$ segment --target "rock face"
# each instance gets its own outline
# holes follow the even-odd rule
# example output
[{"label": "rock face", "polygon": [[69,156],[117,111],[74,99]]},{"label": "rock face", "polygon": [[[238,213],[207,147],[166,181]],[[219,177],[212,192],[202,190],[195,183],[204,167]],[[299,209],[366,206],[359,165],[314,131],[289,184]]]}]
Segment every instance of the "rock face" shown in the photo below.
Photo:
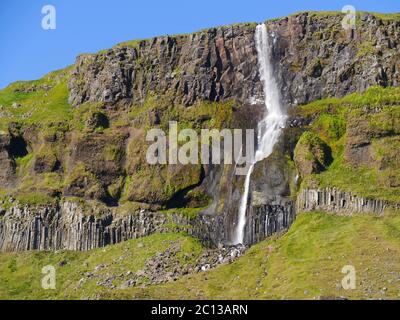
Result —
[{"label": "rock face", "polygon": [[[115,102],[125,97],[141,103],[150,92],[166,93],[170,92],[174,95],[176,103],[191,105],[198,100],[218,101],[233,98],[243,102],[253,98],[263,97],[257,69],[257,55],[254,42],[255,24],[240,24],[232,26],[209,29],[194,34],[171,37],[159,37],[149,40],[139,41],[130,47],[126,46],[117,47],[94,55],[82,55],[78,57],[69,83],[70,93],[69,101],[75,106],[87,101]],[[273,45],[273,55],[284,102],[289,105],[304,103],[331,96],[341,97],[350,93],[364,90],[372,85],[395,86],[399,84],[400,78],[399,52],[400,38],[400,21],[380,19],[368,13],[361,14],[355,32],[350,32],[343,29],[341,23],[344,15],[339,13],[326,14],[310,13],[303,13],[267,22]]]},{"label": "rock face", "polygon": [[193,34],[172,37],[166,36],[138,42],[132,47],[117,47],[95,55],[82,55],[78,57],[69,83],[71,104],[78,105],[87,101],[98,102],[115,102],[126,97],[137,103],[143,102],[146,96],[152,92],[165,93],[169,90],[175,97],[175,102],[190,105],[199,100],[219,101],[223,99],[237,98],[243,101],[251,97],[260,86],[253,84],[258,83],[257,62],[254,40],[254,25],[240,24],[235,26],[215,28]]},{"label": "rock face", "polygon": [[[228,237],[231,227],[222,220],[223,216],[214,216],[201,214],[195,217],[187,217],[180,214],[171,214],[143,211],[121,214],[116,213],[113,209],[103,207],[92,209],[86,208],[73,202],[64,202],[59,205],[35,206],[31,207],[27,206],[14,205],[10,209],[1,212],[0,227],[0,251],[11,252],[29,250],[73,250],[84,251],[128,240],[146,236],[158,232],[185,231],[199,239],[207,246],[214,247],[229,245]],[[294,219],[293,203],[275,204],[258,207],[251,212],[251,221],[246,230],[246,244],[255,243],[274,233],[286,230]]]},{"label": "rock face", "polygon": [[6,134],[1,134],[0,132],[0,183],[6,185],[12,184],[12,180],[15,172],[15,163],[10,155],[9,148],[9,147],[11,143],[11,139],[10,135]]},{"label": "rock face", "polygon": [[156,232],[164,232],[180,230],[184,230],[208,244],[216,238],[212,233],[212,222],[205,217],[200,219],[196,218],[191,219],[178,214],[169,214],[143,211],[119,215],[107,208],[96,208],[94,212],[73,202],[63,202],[61,205],[34,207],[16,205],[4,212],[0,220],[0,251],[49,250],[76,250],[83,251],[121,242],[130,239],[146,236]]},{"label": "rock face", "polygon": [[282,199],[270,202],[267,204],[255,206],[251,206],[248,215],[244,235],[244,242],[248,245],[254,244],[265,239],[267,237],[277,233],[282,233],[288,229],[295,219],[296,214],[294,202]]},{"label": "rock face", "polygon": [[323,189],[305,189],[300,192],[297,199],[297,211],[307,211],[320,210],[347,214],[360,213],[366,213],[383,214],[386,209],[400,209],[400,205],[391,203],[387,201],[376,199],[372,199],[361,197],[349,192],[345,192],[334,188],[327,188]]},{"label": "rock face", "polygon": [[340,24],[344,16],[339,14],[302,13],[268,22],[268,26],[274,45],[273,54],[284,101],[289,105],[307,103],[319,99],[329,97],[342,97],[350,93],[363,91],[372,85],[391,86],[399,86],[400,78],[399,50],[400,40],[400,20],[383,20],[367,13],[361,13],[358,19],[356,28],[354,32],[344,30]]},{"label": "rock face", "polygon": [[[42,250],[56,250],[60,249],[77,250],[87,250],[113,243],[120,242],[123,238],[141,236],[152,233],[158,226],[161,221],[152,217],[141,217],[142,219],[135,219],[130,216],[125,220],[113,221],[113,216],[108,214],[98,217],[84,214],[82,209],[75,204],[66,202],[59,206],[49,206],[32,208],[15,206],[5,213],[3,218],[0,222],[0,246],[3,251]],[[150,219],[152,223],[147,223]]]}]

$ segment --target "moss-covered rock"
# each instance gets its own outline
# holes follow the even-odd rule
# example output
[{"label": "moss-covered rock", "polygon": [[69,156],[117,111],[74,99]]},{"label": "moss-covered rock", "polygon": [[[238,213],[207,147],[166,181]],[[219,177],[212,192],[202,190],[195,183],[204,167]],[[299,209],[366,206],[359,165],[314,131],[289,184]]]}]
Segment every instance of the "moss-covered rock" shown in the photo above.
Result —
[{"label": "moss-covered rock", "polygon": [[35,158],[33,166],[33,170],[37,173],[52,172],[58,169],[60,165],[60,163],[54,153],[50,151],[51,152],[43,152],[42,150],[42,152],[35,156]]},{"label": "moss-covered rock", "polygon": [[332,160],[330,147],[320,138],[314,133],[310,132],[305,132],[300,138],[296,146],[294,153],[294,160],[299,171],[302,177],[304,177],[307,175],[315,173],[319,173],[324,170],[325,170]]}]

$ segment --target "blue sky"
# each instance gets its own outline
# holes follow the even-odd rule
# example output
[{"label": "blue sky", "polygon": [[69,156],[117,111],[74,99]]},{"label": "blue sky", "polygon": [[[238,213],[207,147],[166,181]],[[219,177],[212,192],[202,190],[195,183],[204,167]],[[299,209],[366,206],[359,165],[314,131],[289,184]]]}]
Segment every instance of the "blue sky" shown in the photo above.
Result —
[{"label": "blue sky", "polygon": [[[98,0],[47,0],[43,1],[33,0],[0,0],[0,89],[17,80],[29,80],[39,78],[50,71],[62,68],[73,63],[77,55],[81,53],[93,52],[110,47],[119,42],[134,39],[146,38],[159,35],[193,32],[203,28],[239,22],[262,21],[300,11],[311,10],[340,10],[345,5],[353,5],[357,10],[381,12],[400,12],[400,0],[392,0],[262,0],[143,0],[114,0],[110,1]],[[41,8],[48,3],[56,7],[57,30],[44,30],[40,27],[43,16]]]}]

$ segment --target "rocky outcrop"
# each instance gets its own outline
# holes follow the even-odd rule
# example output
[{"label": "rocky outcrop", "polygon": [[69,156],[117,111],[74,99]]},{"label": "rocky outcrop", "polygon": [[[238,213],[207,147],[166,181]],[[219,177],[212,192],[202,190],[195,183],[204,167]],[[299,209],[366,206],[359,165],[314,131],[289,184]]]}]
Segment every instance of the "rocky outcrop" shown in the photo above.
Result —
[{"label": "rocky outcrop", "polygon": [[[216,247],[230,245],[228,235],[232,227],[224,221],[224,215],[213,215],[201,214],[191,217],[176,213],[152,212],[144,210],[120,213],[115,208],[99,207],[91,208],[69,201],[57,205],[37,206],[23,206],[16,204],[9,209],[1,211],[0,224],[0,251],[9,252],[31,250],[73,250],[84,251],[108,245],[157,233],[184,231],[200,240],[205,246]],[[262,206],[252,211],[250,221],[246,229],[246,244],[253,244],[276,232],[280,232],[288,228],[294,219],[293,203],[274,203],[267,206]]]},{"label": "rocky outcrop", "polygon": [[389,86],[397,86],[400,82],[400,63],[399,57],[400,35],[400,21],[380,18],[368,13],[360,13],[357,17],[356,31],[344,30],[341,23],[345,15],[338,13],[330,13],[306,12],[267,22],[273,46],[273,54],[283,99],[289,105],[301,104],[328,97],[341,97],[354,92],[361,92],[372,85]]},{"label": "rocky outcrop", "polygon": [[132,46],[118,46],[107,51],[92,55],[82,55],[78,57],[69,83],[71,104],[78,105],[87,101],[100,102],[115,102],[124,98],[129,98],[135,103],[142,103],[146,96],[152,92],[173,94],[177,104],[191,105],[196,101],[201,100],[218,101],[235,97],[243,101],[254,95],[255,90],[260,87],[257,80],[257,59],[253,36],[254,32],[254,25],[243,24],[233,26],[214,28],[188,35],[158,37],[148,40],[139,41]]},{"label": "rocky outcrop", "polygon": [[[146,96],[152,92],[162,94],[169,93],[174,96],[175,103],[189,105],[199,100],[219,101],[232,98],[242,102],[262,100],[262,92],[257,67],[257,56],[254,40],[255,24],[240,24],[232,26],[214,28],[187,35],[159,37],[148,40],[138,41],[130,45],[121,45],[97,54],[78,56],[69,84],[71,104],[76,105],[89,101],[110,103],[126,98],[131,99],[135,103],[143,102]],[[400,78],[399,52],[400,38],[400,21],[387,19],[383,20],[371,14],[363,13],[358,17],[357,30],[349,31],[342,28],[343,13],[331,13],[327,14],[307,12],[267,22],[273,46],[273,56],[284,102],[288,105],[310,102],[325,97],[340,97],[358,91],[363,91],[372,85],[395,86],[399,84]]]},{"label": "rocky outcrop", "polygon": [[21,206],[15,205],[6,212],[0,221],[0,250],[5,251],[42,250],[58,250],[62,249],[73,250],[87,250],[150,234],[161,229],[168,221],[167,216],[147,214],[134,214],[115,218],[108,212],[93,214],[85,212],[83,208],[72,202],[65,202],[60,205],[37,207]]},{"label": "rocky outcrop", "polygon": [[296,214],[294,202],[289,200],[281,199],[282,200],[272,201],[267,204],[255,206],[251,206],[247,218],[244,235],[244,242],[248,245],[254,244],[263,240],[269,236],[286,231],[291,225],[294,222]]},{"label": "rocky outcrop", "polygon": [[309,174],[318,173],[322,171],[329,165],[332,160],[330,147],[320,138],[315,134],[311,132],[305,132],[301,137],[298,142],[295,148],[294,153],[294,161],[298,169],[301,176],[304,177]]},{"label": "rocky outcrop", "polygon": [[11,142],[11,137],[9,134],[5,134],[0,132],[0,183],[6,186],[12,184],[12,179],[14,175],[16,166],[14,161],[10,155],[9,149]]},{"label": "rocky outcrop", "polygon": [[183,231],[197,238],[208,247],[215,247],[228,245],[227,236],[231,227],[226,223],[224,215],[199,214],[195,216],[188,216],[178,213],[155,212],[142,210],[128,210],[121,213],[119,208],[109,208],[101,205],[92,207],[74,202],[65,201],[58,205],[32,206],[15,204],[6,210],[0,208],[0,251],[51,250],[72,250],[85,251],[156,233]]},{"label": "rocky outcrop", "polygon": [[3,212],[0,222],[0,251],[47,250],[88,250],[131,239],[146,236],[156,232],[163,232],[181,230],[185,230],[189,233],[198,237],[206,242],[216,238],[206,234],[212,232],[212,228],[202,226],[207,224],[206,219],[199,220],[193,219],[177,214],[170,214],[142,211],[119,215],[108,208],[98,209],[92,211],[73,202],[64,202],[59,205],[50,205],[38,207],[21,206],[15,205],[8,210]]},{"label": "rocky outcrop", "polygon": [[[128,273],[120,275],[119,280],[123,282],[120,288],[124,288],[141,285],[158,284],[176,280],[183,276],[200,272],[204,272],[223,264],[231,263],[242,255],[245,251],[246,247],[242,246],[221,247],[215,249],[207,250],[199,256],[196,257],[195,253],[185,254],[184,260],[195,260],[191,263],[182,263],[182,258],[178,256],[181,251],[180,245],[170,245],[172,246],[163,252],[160,252],[147,260],[143,269],[133,273]],[[114,289],[113,281],[117,277],[111,276],[97,282],[98,285]],[[86,278],[100,278],[101,276],[93,272],[88,274],[85,274]],[[86,279],[82,277],[80,284],[84,283]],[[108,266],[102,266],[105,268]]]},{"label": "rocky outcrop", "polygon": [[322,189],[304,189],[300,191],[297,200],[297,204],[296,204],[298,212],[320,210],[345,214],[364,213],[383,214],[386,209],[400,209],[400,204],[396,204],[385,200],[373,199],[362,197],[350,192],[342,191],[336,188],[324,188]]},{"label": "rocky outcrop", "polygon": [[[118,274],[105,272],[111,266],[108,264],[99,264],[92,271],[81,272],[81,277],[75,288],[79,289],[88,282],[95,280],[97,286],[105,287],[109,290],[118,289],[124,289],[135,286],[146,286],[150,284],[159,284],[177,280],[183,276],[198,273],[204,272],[223,264],[231,263],[242,255],[245,251],[246,247],[240,245],[227,247],[221,247],[213,249],[204,249],[201,253],[197,252],[187,252],[183,254],[181,245],[177,243],[172,242],[170,246],[163,251],[157,253],[146,260],[143,268],[135,272],[128,270]],[[117,260],[123,260],[130,259],[132,255],[132,251],[127,250]],[[62,262],[67,264],[67,261]]]},{"label": "rocky outcrop", "polygon": [[[145,140],[148,127],[166,128],[170,119],[198,130],[202,128],[255,128],[263,102],[263,97],[254,38],[255,24],[240,24],[231,26],[214,28],[187,35],[168,36],[122,44],[99,53],[79,56],[63,81],[68,81],[69,102],[74,106],[73,119],[43,127],[39,124],[21,122],[17,131],[10,123],[7,134],[0,134],[0,182],[11,196],[38,194],[54,198],[77,197],[84,201],[100,201],[113,207],[130,200],[151,211],[118,215],[112,207],[100,212],[89,212],[67,203],[34,208],[15,206],[7,211],[0,221],[1,250],[54,249],[86,250],[165,230],[170,222],[188,227],[190,233],[211,244],[229,243],[235,226],[244,178],[233,175],[233,166],[215,165],[206,166],[196,165],[148,165],[145,156],[148,145]],[[274,66],[284,104],[290,106],[326,97],[341,97],[373,85],[396,86],[400,81],[399,62],[400,21],[391,19],[381,19],[370,14],[361,14],[355,32],[345,31],[341,25],[343,13],[303,13],[266,22],[271,39]],[[300,134],[289,125],[293,138],[285,137],[278,153],[256,165],[250,186],[249,222],[246,231],[246,243],[250,244],[289,227],[295,215],[291,198],[296,173],[292,163],[294,147]],[[349,146],[345,151],[345,157],[351,164],[383,152],[373,152],[372,140],[381,137],[389,138],[398,127],[373,131],[362,128],[354,120],[347,135]],[[307,162],[309,153],[318,153],[321,146],[308,144],[296,162],[303,174],[317,173],[330,163],[325,153]],[[159,209],[206,205],[212,202],[208,209],[194,219],[185,219],[176,215],[168,216],[155,212]],[[381,171],[398,159],[396,154],[379,160]],[[358,208],[347,195],[339,206],[345,209]],[[303,208],[312,208],[316,202],[305,196]],[[385,140],[381,147],[393,149],[399,143]],[[398,176],[389,176],[390,185],[399,185]],[[21,159],[30,153],[21,169]]]}]

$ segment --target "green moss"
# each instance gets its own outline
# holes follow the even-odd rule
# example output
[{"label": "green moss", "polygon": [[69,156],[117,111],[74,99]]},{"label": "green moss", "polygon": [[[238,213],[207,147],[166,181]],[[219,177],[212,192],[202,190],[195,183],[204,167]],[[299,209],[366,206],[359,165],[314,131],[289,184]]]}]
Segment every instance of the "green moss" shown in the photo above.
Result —
[{"label": "green moss", "polygon": [[112,198],[117,199],[120,197],[124,182],[124,178],[123,177],[119,177],[119,178],[115,180],[116,181],[109,186],[108,186],[107,190],[109,194]]},{"label": "green moss", "polygon": [[312,127],[323,139],[332,143],[338,140],[345,134],[346,128],[346,122],[342,114],[322,113],[313,123]]},{"label": "green moss", "polygon": [[120,47],[127,47],[136,48],[143,42],[148,41],[148,39],[137,39],[133,40],[122,42],[116,45],[115,47],[119,48]]},{"label": "green moss", "polygon": [[18,158],[15,159],[15,161],[19,170],[26,171],[32,160],[34,156],[34,154],[32,153],[28,153],[26,156]]},{"label": "green moss", "polygon": [[[140,105],[133,105],[129,114],[129,118],[135,125],[147,128],[152,128],[156,126],[168,133],[169,127],[169,121],[178,121],[178,130],[185,128],[201,129],[202,128],[216,128],[214,129],[228,128],[232,125],[233,113],[236,107],[234,101],[220,102],[209,102],[207,101],[199,102],[192,106],[188,107],[181,105],[174,104],[174,97],[169,93],[161,96],[151,92],[147,96],[144,102]],[[156,114],[159,120],[156,125],[152,119]]]},{"label": "green moss", "polygon": [[396,20],[400,20],[400,13],[381,13],[373,12],[372,14],[376,17],[380,19],[385,21]]},{"label": "green moss", "polygon": [[377,171],[364,165],[362,166],[354,167],[346,164],[343,158],[343,151],[335,157],[333,162],[326,171],[309,176],[304,185],[312,184],[317,181],[319,187],[330,187],[334,186],[346,191],[352,192],[365,197],[381,199],[398,202],[400,201],[400,188],[389,188],[384,184],[380,183],[379,175]]},{"label": "green moss", "polygon": [[355,107],[362,107],[369,106],[373,107],[378,106],[398,104],[400,97],[400,87],[389,87],[385,88],[378,86],[374,86],[369,88],[363,93],[357,93],[351,94],[337,101],[339,103],[345,104],[349,104]]},{"label": "green moss", "polygon": [[372,42],[370,41],[364,41],[360,46],[356,56],[359,58],[362,58],[366,56],[374,54],[375,52],[374,46]]},{"label": "green moss", "polygon": [[20,193],[16,195],[15,196],[16,200],[21,204],[35,205],[39,205],[54,204],[58,199],[48,195],[42,192],[31,192],[27,193]]},{"label": "green moss", "polygon": [[[305,106],[299,107],[297,111],[303,117],[312,119],[312,123],[308,130],[328,143],[332,151],[333,161],[324,172],[304,177],[303,186],[335,187],[367,197],[383,199],[391,201],[400,202],[398,149],[397,142],[400,131],[400,108],[397,103],[400,99],[400,89],[395,87],[384,88],[380,87],[372,87],[362,94],[352,94],[341,99],[326,99],[317,101]],[[350,164],[346,161],[345,152],[349,145],[357,142],[360,137],[368,140],[372,136],[372,148],[374,152],[373,159],[362,164]],[[315,154],[309,154],[308,160],[312,158]],[[347,133],[348,129],[351,130],[351,136]]]},{"label": "green moss", "polygon": [[379,183],[383,186],[385,186],[388,188],[395,188],[394,190],[400,190],[400,157],[399,153],[400,147],[400,136],[393,136],[395,137],[390,137],[378,139],[374,139],[372,143],[372,147],[374,151],[376,164],[374,169],[377,171],[377,175]]},{"label": "green moss", "polygon": [[189,219],[195,219],[199,212],[200,212],[206,208],[204,207],[201,207],[197,208],[176,208],[164,210],[160,210],[159,212],[165,214],[170,214],[181,215]]},{"label": "green moss", "polygon": [[302,134],[295,148],[294,153],[294,160],[303,178],[308,174],[314,173],[318,173],[326,169],[330,163],[332,159],[331,150],[329,147],[318,135],[311,131],[307,131]]},{"label": "green moss", "polygon": [[120,150],[122,149],[118,146],[116,145],[107,145],[104,150],[103,152],[103,156],[104,160],[108,161],[119,162],[123,156],[124,150]]},{"label": "green moss", "polygon": [[384,106],[380,112],[370,115],[369,119],[369,123],[372,130],[376,132],[380,132],[380,133],[384,132],[392,134],[400,134],[400,106]]},{"label": "green moss", "polygon": [[[65,178],[64,185],[66,187],[73,185],[78,181],[87,180],[87,181],[91,181],[96,180],[95,176],[87,170],[87,169],[84,163],[81,162],[77,162]],[[83,192],[86,190],[82,190]]]},{"label": "green moss", "polygon": [[92,131],[93,128],[86,128],[85,122],[86,122],[88,118],[97,113],[101,113],[101,110],[103,106],[103,103],[99,102],[89,102],[82,104],[77,108],[74,109],[72,115],[73,120],[71,125],[72,129],[74,129],[78,131]]}]

